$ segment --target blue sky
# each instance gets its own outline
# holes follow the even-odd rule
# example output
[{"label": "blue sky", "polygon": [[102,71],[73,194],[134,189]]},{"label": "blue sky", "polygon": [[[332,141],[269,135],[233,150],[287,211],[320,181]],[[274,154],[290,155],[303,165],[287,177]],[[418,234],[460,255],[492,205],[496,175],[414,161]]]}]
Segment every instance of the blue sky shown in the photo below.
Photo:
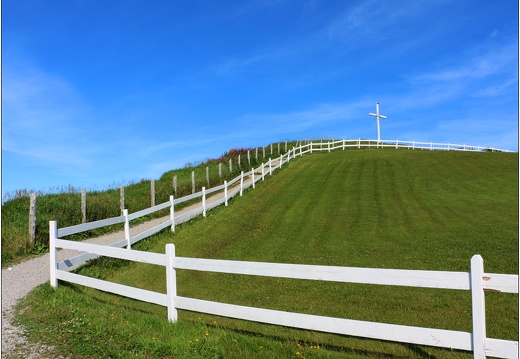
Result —
[{"label": "blue sky", "polygon": [[256,147],[279,141],[331,136],[338,138],[377,138],[376,119],[367,114],[375,111],[375,103],[380,102],[382,139],[445,142],[518,150],[518,2],[513,0],[407,1],[402,0],[324,1],[305,0],[205,1],[79,1],[3,0],[2,5],[2,193],[24,188],[39,190],[69,186],[101,189],[143,179],[156,179],[166,171],[209,157],[216,157],[233,147]]}]

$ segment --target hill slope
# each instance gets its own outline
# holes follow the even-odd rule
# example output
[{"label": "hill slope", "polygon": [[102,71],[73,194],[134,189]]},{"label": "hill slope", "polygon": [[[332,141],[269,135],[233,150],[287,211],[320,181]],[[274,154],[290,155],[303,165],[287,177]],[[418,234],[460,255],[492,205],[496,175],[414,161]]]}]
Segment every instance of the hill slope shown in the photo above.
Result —
[{"label": "hill slope", "polygon": [[[375,253],[387,253],[380,264],[388,267],[439,270],[467,270],[469,258],[474,254],[480,254],[489,262],[487,269],[505,272],[516,272],[518,267],[518,161],[515,155],[487,153],[481,154],[386,150],[382,151],[349,151],[309,156],[291,163],[289,169],[257,190],[249,192],[247,198],[227,209],[225,213],[214,215],[189,230],[189,241],[196,237],[199,245],[190,250],[184,248],[184,231],[180,231],[174,238],[182,255],[250,260],[353,266],[374,266],[373,261],[366,262],[365,257]],[[301,253],[313,251],[312,257]]]},{"label": "hill slope", "polygon": [[[359,151],[341,151],[306,156],[285,166],[277,175],[232,201],[232,205],[215,209],[207,217],[179,227],[174,235],[166,232],[157,236],[148,250],[164,252],[164,244],[174,241],[178,256],[274,262],[389,268],[468,271],[471,256],[477,253],[483,255],[486,272],[518,273],[518,159],[516,154],[492,153],[463,153],[397,150],[363,150]],[[306,356],[312,357],[369,357],[380,356],[423,357],[428,353],[442,357],[470,357],[465,354],[401,344],[391,344],[295,330],[182,312],[178,326],[168,326],[164,309],[73,285],[61,287],[55,295],[43,289],[28,300],[62,321],[78,316],[95,317],[97,312],[116,313],[98,319],[97,326],[104,328],[103,336],[117,336],[118,350],[150,355],[150,346],[159,345],[165,353],[203,357],[258,357],[260,348],[269,347],[271,357],[286,357],[300,348],[294,343],[307,342]],[[178,295],[246,305],[354,319],[467,331],[471,331],[470,297],[468,292],[314,282],[178,271]],[[106,273],[105,264],[97,264],[82,271],[116,282],[164,292],[164,268],[141,264],[131,264]],[[488,336],[518,340],[518,296],[488,293]],[[85,339],[96,335],[88,331],[69,338],[68,350],[80,347]],[[205,331],[206,347],[194,347],[193,330]],[[73,314],[64,314],[63,310],[72,301],[78,304]],[[126,329],[129,322],[150,330],[131,331]],[[309,349],[312,342],[326,349],[319,354]],[[36,329],[41,318],[28,318],[28,323]],[[59,338],[60,328],[58,324],[53,335]],[[205,323],[201,330],[197,323]]]}]

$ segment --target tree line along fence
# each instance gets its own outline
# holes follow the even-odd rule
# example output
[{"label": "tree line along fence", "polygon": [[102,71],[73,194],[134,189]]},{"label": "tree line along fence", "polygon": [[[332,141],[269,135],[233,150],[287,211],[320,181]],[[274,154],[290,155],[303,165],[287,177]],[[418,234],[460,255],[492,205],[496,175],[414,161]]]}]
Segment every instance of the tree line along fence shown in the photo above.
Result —
[{"label": "tree line along fence", "polygon": [[[380,141],[360,139],[350,140],[336,140],[332,138],[322,139],[295,141],[293,149],[307,146],[310,153],[314,151],[330,151],[338,149],[388,148],[418,150],[470,151],[474,152],[491,151],[512,152],[495,148],[457,144],[392,140],[384,140]],[[190,190],[192,195],[202,187],[208,188],[218,183],[222,184],[225,177],[245,167],[250,168],[252,164],[259,163],[259,159],[264,160],[276,154],[280,155],[288,153],[289,141],[283,143],[270,144],[266,147],[257,147],[235,157],[218,163],[218,179],[215,181],[215,175],[210,176],[210,166],[205,166],[205,178],[196,178],[196,170],[190,172],[191,183]],[[29,242],[33,247],[36,243],[37,229],[36,193],[31,193],[29,207]],[[175,174],[171,176],[170,189],[161,189],[161,197],[172,194],[177,198],[179,194],[186,194],[188,188],[181,188],[179,175]],[[80,196],[81,200],[80,207],[82,223],[86,223],[89,218],[87,208],[88,199],[86,189],[82,187]],[[156,180],[149,180],[150,207],[155,206],[157,198]],[[121,185],[119,189],[119,212],[121,216],[129,198],[125,196],[125,186]],[[117,201],[112,201],[111,205],[115,207]],[[184,178],[183,181],[184,187],[188,186]]]}]

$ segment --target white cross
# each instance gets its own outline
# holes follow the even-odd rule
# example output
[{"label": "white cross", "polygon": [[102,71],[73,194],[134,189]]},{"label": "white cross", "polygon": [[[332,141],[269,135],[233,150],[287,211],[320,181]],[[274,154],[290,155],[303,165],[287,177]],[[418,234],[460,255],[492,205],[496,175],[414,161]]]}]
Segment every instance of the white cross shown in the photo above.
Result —
[{"label": "white cross", "polygon": [[376,114],[370,113],[368,114],[377,118],[377,127],[378,135],[377,140],[379,145],[380,139],[380,118],[382,118],[386,119],[386,116],[380,115],[379,112],[379,104],[377,101],[376,106]]}]

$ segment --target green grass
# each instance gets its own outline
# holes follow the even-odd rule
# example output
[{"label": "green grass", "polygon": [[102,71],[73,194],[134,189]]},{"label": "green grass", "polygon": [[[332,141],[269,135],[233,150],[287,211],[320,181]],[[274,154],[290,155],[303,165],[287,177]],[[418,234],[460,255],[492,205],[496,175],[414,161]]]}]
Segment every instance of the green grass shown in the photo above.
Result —
[{"label": "green grass", "polygon": [[[283,167],[280,173],[232,201],[230,206],[216,208],[204,219],[200,218],[178,227],[175,235],[164,232],[140,244],[137,248],[164,253],[164,244],[174,242],[178,256],[256,261],[346,266],[453,271],[468,271],[471,255],[483,255],[485,272],[518,274],[518,159],[517,154],[433,152],[389,149],[340,151],[303,157]],[[57,346],[57,350],[79,358],[110,357],[254,358],[258,357],[357,358],[422,358],[429,357],[470,358],[470,354],[450,350],[348,337],[293,329],[180,311],[178,324],[167,323],[166,309],[70,284],[61,284],[56,293],[45,284],[31,294],[21,306],[32,309],[19,316],[34,338]],[[178,295],[251,306],[352,319],[465,331],[471,331],[471,299],[470,292],[322,282],[178,271]],[[85,274],[165,293],[165,269],[157,266],[104,260],[95,262],[79,271]],[[487,336],[518,341],[518,295],[486,292]]]}]

